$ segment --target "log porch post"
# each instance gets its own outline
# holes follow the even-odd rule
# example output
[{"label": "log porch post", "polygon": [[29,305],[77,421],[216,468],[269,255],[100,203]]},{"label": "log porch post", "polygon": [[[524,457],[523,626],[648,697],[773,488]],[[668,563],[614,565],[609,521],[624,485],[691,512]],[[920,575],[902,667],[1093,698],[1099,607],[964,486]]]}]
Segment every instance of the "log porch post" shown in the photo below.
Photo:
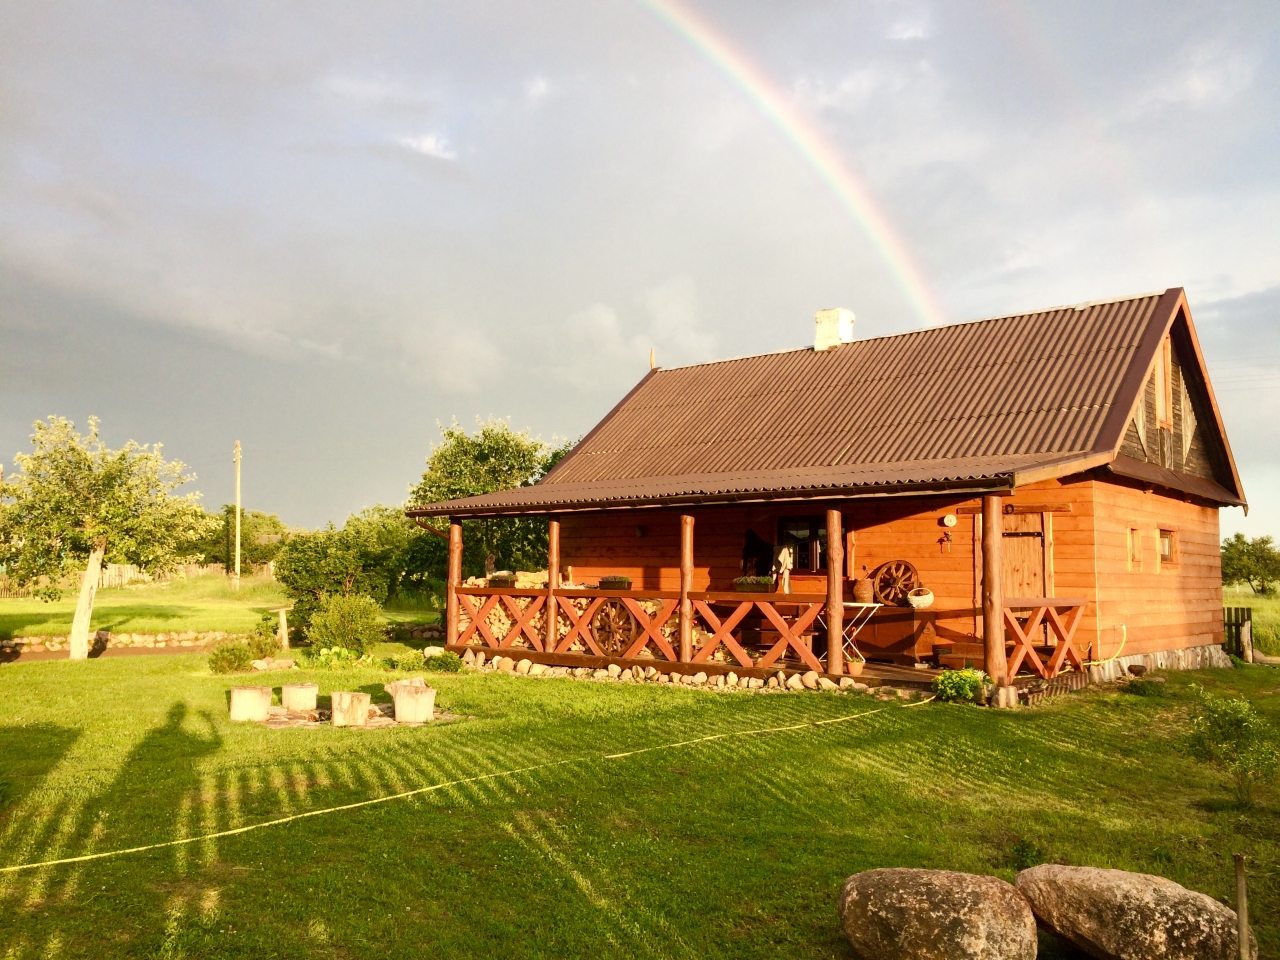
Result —
[{"label": "log porch post", "polygon": [[985,656],[985,669],[992,682],[999,688],[1008,684],[1003,618],[1003,565],[1002,561],[1003,521],[1001,498],[995,495],[984,495],[982,505],[982,597]]},{"label": "log porch post", "polygon": [[680,518],[680,596],[679,619],[679,661],[688,663],[692,658],[692,644],[693,610],[689,594],[692,590],[694,569],[694,517],[684,514]]},{"label": "log porch post", "polygon": [[560,584],[559,576],[560,566],[560,521],[553,519],[548,520],[548,569],[547,596],[544,617],[545,621],[544,644],[544,652],[555,651],[558,639],[558,613],[556,605],[555,592]]},{"label": "log porch post", "polygon": [[458,618],[459,608],[456,590],[461,583],[461,576],[463,545],[461,520],[455,517],[450,517],[448,544],[447,602],[446,613],[446,644],[456,644],[458,637]]},{"label": "log porch post", "polygon": [[843,636],[843,564],[844,554],[841,512],[837,509],[828,509],[826,521],[828,554],[827,559],[827,671],[832,674],[844,674]]}]

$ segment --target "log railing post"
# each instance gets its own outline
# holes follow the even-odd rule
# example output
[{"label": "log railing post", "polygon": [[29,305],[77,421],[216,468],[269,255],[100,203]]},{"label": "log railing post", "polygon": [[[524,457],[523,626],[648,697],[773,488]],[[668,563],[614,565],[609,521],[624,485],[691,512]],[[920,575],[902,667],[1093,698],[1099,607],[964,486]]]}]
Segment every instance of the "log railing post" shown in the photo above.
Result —
[{"label": "log railing post", "polygon": [[549,519],[548,524],[548,574],[546,603],[544,609],[545,628],[544,639],[544,652],[553,652],[557,646],[558,636],[558,617],[555,593],[559,586],[560,554],[560,524],[559,520]]},{"label": "log railing post", "polygon": [[841,514],[838,509],[828,509],[826,518],[828,555],[826,564],[827,574],[827,671],[832,674],[842,674],[844,670],[843,631],[843,559],[844,553]]},{"label": "log railing post", "polygon": [[680,596],[679,619],[679,661],[688,663],[692,658],[693,606],[688,594],[692,591],[694,567],[694,517],[683,514],[680,518]]},{"label": "log railing post", "polygon": [[1000,688],[1008,684],[1003,611],[1003,565],[1002,561],[1003,521],[1001,498],[995,495],[984,495],[982,503],[982,586],[985,669],[993,684]]},{"label": "log railing post", "polygon": [[447,601],[446,610],[446,644],[456,644],[459,634],[458,623],[459,605],[456,591],[461,584],[461,576],[463,545],[461,520],[451,516],[449,525],[448,546]]}]

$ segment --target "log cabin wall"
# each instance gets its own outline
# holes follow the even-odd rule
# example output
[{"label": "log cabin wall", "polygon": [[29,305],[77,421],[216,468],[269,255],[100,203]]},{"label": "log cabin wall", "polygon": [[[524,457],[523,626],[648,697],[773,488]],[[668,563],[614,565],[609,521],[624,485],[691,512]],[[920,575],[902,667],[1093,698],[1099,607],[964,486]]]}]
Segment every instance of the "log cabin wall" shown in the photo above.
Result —
[{"label": "log cabin wall", "polygon": [[[1105,480],[1069,478],[1023,486],[1005,498],[1007,545],[1015,542],[1020,550],[1005,550],[1025,562],[1035,554],[1012,534],[1040,532],[1030,543],[1042,553],[1039,581],[1046,596],[1087,598],[1090,602],[1076,635],[1079,647],[1093,657],[1113,656],[1126,629],[1126,655],[1223,642],[1217,509]],[[606,573],[630,576],[636,589],[679,590],[679,515],[686,511],[696,517],[694,590],[732,590],[732,580],[740,574],[745,532],[750,529],[772,544],[779,517],[820,515],[833,502],[841,509],[845,531],[853,533],[851,568],[862,577],[887,560],[908,559],[935,595],[933,633],[938,642],[981,643],[981,526],[979,498],[927,498],[829,501],[565,515],[561,524],[561,571],[578,582],[593,582]],[[1177,563],[1158,561],[1160,528],[1175,533]],[[1034,584],[1036,570],[1006,570],[1005,595],[1016,596],[1016,583]],[[1131,570],[1128,559],[1129,529],[1138,529],[1142,564]],[[797,575],[796,590],[825,594],[825,576],[803,580]],[[942,522],[947,513],[957,516],[957,525],[947,528]]]},{"label": "log cabin wall", "polygon": [[[1140,486],[1100,480],[1094,482],[1098,571],[1097,616],[1101,630],[1102,658],[1113,656],[1127,630],[1124,656],[1224,642],[1218,508],[1143,490]],[[1160,543],[1162,529],[1172,535],[1173,560],[1161,560]]]}]

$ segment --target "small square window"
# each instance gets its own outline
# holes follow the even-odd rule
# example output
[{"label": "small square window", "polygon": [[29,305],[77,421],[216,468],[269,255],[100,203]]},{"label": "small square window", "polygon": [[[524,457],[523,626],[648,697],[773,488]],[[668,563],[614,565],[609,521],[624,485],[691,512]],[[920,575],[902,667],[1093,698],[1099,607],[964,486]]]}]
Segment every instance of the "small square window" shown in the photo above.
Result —
[{"label": "small square window", "polygon": [[1162,529],[1159,532],[1159,557],[1161,565],[1174,564],[1178,563],[1176,531]]}]

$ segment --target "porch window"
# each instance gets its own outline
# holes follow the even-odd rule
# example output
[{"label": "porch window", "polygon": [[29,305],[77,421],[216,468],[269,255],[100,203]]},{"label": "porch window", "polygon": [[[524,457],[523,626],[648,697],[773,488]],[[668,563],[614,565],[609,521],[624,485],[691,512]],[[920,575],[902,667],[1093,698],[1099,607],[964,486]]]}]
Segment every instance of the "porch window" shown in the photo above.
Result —
[{"label": "porch window", "polygon": [[826,564],[826,521],[824,516],[779,518],[779,545],[791,547],[793,556],[793,572],[815,572],[825,570]]}]

